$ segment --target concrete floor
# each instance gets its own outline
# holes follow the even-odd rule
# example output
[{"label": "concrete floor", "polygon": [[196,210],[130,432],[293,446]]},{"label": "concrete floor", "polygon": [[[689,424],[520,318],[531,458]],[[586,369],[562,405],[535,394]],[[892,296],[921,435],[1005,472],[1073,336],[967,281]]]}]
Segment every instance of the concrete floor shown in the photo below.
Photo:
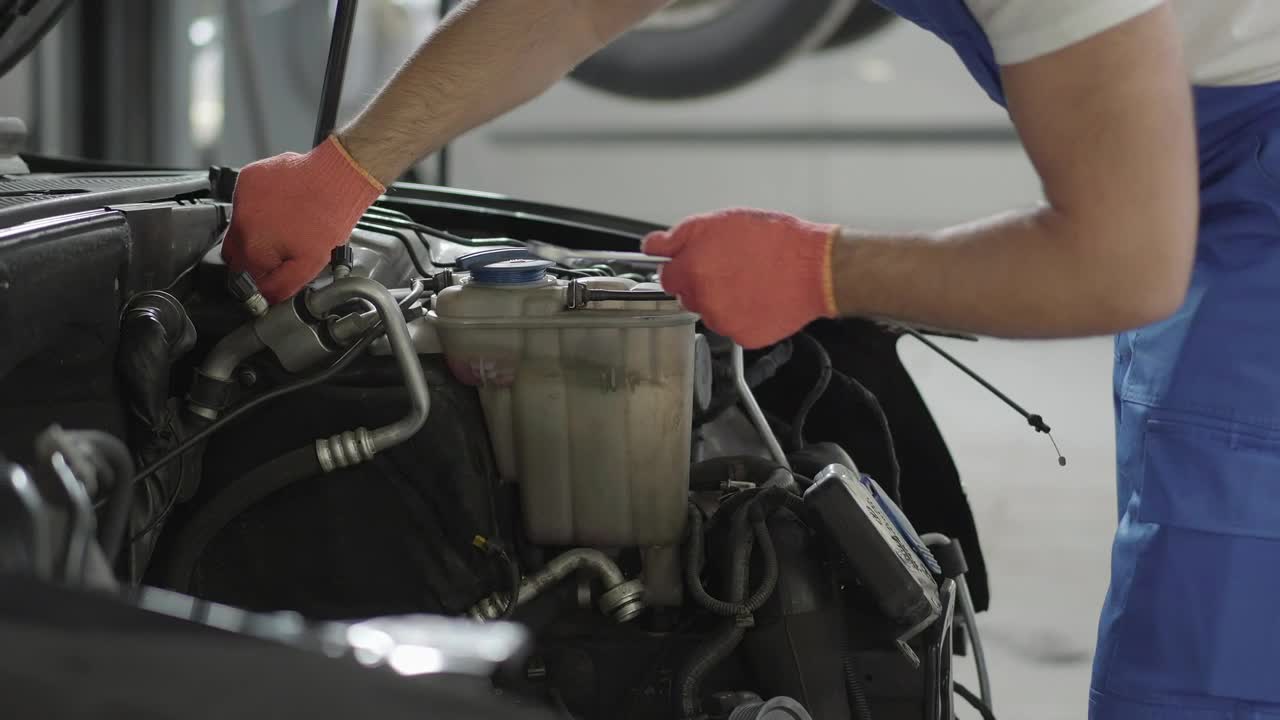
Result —
[{"label": "concrete floor", "polygon": [[[994,704],[999,718],[1076,719],[1085,717],[1096,620],[1108,580],[1110,539],[1115,526],[1114,475],[1110,385],[1111,343],[1109,339],[1056,342],[951,341],[942,344],[1028,409],[1044,416],[1068,460],[1067,468],[1058,467],[1049,440],[1031,430],[1024,421],[925,347],[905,338],[901,353],[938,421],[960,469],[975,512],[992,579],[992,609],[978,618],[992,670]],[[962,658],[961,681],[977,690],[970,661]],[[959,718],[978,717],[974,712],[961,712]]]}]

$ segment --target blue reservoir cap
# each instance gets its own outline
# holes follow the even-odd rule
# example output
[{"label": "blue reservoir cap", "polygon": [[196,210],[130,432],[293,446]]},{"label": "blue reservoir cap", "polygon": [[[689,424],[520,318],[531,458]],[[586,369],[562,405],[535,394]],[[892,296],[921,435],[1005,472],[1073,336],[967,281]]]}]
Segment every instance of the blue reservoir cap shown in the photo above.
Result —
[{"label": "blue reservoir cap", "polygon": [[524,259],[537,259],[529,251],[520,247],[496,247],[472,252],[458,257],[457,262],[459,269],[465,271],[471,271],[477,268],[511,260]]},{"label": "blue reservoir cap", "polygon": [[541,281],[545,278],[547,270],[553,266],[551,261],[531,259],[516,259],[475,267],[471,272],[472,281],[489,284],[527,284]]},{"label": "blue reservoir cap", "polygon": [[502,247],[482,250],[459,257],[457,261],[459,269],[470,272],[473,281],[488,284],[523,284],[541,281],[554,263],[536,258],[527,249],[516,247]]}]

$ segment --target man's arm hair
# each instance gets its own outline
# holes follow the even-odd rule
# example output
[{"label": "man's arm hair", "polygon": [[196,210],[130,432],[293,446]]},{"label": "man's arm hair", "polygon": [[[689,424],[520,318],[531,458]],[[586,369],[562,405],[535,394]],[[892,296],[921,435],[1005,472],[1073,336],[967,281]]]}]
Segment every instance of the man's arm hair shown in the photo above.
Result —
[{"label": "man's arm hair", "polygon": [[384,185],[395,181],[409,166],[462,134],[538,96],[577,65],[633,25],[667,4],[665,0],[465,0],[447,17],[352,123],[338,133],[339,140],[359,163]]},{"label": "man's arm hair", "polygon": [[1172,10],[1165,5],[1071,47],[1001,70],[1011,117],[1043,182],[1048,205],[934,233],[908,236],[848,233],[835,245],[834,271],[837,296],[842,313],[879,316],[989,335],[1012,337],[1061,337],[1111,333],[1155,322],[1175,312],[1185,297],[1194,257],[1199,213],[1196,145],[1190,89],[1181,56],[1180,38]]}]

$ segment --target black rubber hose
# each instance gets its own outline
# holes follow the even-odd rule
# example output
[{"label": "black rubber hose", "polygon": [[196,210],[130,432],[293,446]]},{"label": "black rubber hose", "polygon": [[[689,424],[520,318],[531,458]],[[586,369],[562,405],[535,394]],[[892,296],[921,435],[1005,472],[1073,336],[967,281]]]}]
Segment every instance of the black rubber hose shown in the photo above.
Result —
[{"label": "black rubber hose", "polygon": [[830,355],[820,342],[807,333],[801,333],[795,337],[813,353],[818,370],[817,378],[813,386],[802,401],[791,423],[791,443],[793,451],[805,447],[804,430],[808,416],[829,387],[833,371],[833,365]]},{"label": "black rubber hose", "polygon": [[691,502],[688,507],[688,516],[689,540],[686,547],[685,580],[691,595],[696,603],[707,611],[717,615],[732,617],[736,609],[734,604],[723,601],[710,595],[701,581],[701,574],[704,562],[704,524],[701,511]]},{"label": "black rubber hose", "polygon": [[744,372],[744,377],[749,387],[754,389],[776,376],[779,371],[791,360],[795,348],[789,340],[776,345],[765,354],[753,362]]},{"label": "black rubber hose", "polygon": [[846,648],[843,666],[845,674],[846,686],[850,706],[853,710],[856,720],[873,720],[869,701],[865,687],[858,675],[849,650]]},{"label": "black rubber hose", "polygon": [[890,469],[890,476],[880,483],[893,501],[900,507],[902,505],[900,492],[901,472],[893,436],[887,417],[877,397],[872,392],[856,379],[837,371],[832,375],[849,390],[872,412],[880,426]]},{"label": "black rubber hose", "polygon": [[736,650],[745,635],[745,629],[737,625],[736,621],[731,620],[726,622],[723,628],[708,641],[697,648],[691,657],[682,677],[679,694],[681,715],[685,719],[700,718],[701,701],[698,696],[703,679],[711,670]]},{"label": "black rubber hose", "polygon": [[[730,541],[732,555],[729,588],[731,602],[719,601],[707,594],[701,583],[699,566],[691,577],[690,586],[697,600],[711,600],[710,604],[721,607],[729,617],[723,628],[696,649],[690,657],[680,678],[679,693],[681,717],[689,719],[702,717],[700,695],[702,683],[707,674],[737,649],[745,635],[743,617],[753,611],[747,609],[751,601],[742,602],[749,581],[752,541],[746,530],[748,519],[754,519],[751,512],[759,509],[753,502],[742,507],[731,520]],[[691,526],[699,538],[702,530],[700,520]],[[776,553],[773,557],[774,574],[773,583],[776,587]],[[771,545],[766,528],[765,541]],[[698,566],[702,562],[698,554]],[[698,513],[691,504],[692,512]]]},{"label": "black rubber hose", "polygon": [[[733,554],[730,567],[732,581],[730,589],[737,598],[731,601],[722,600],[711,595],[702,582],[701,575],[704,565],[703,523],[700,510],[690,503],[688,524],[690,537],[686,552],[685,579],[694,601],[702,608],[713,614],[733,618],[752,613],[761,608],[776,589],[779,573],[776,551],[768,531],[764,513],[754,503],[742,508],[734,521],[741,519],[742,527],[731,530],[730,539]],[[762,581],[748,599],[742,600],[750,568],[751,551],[757,545],[763,556]]]},{"label": "black rubber hose", "polygon": [[958,683],[954,683],[955,692],[968,702],[971,706],[979,712],[984,720],[995,720],[995,716],[992,710],[972,691],[963,685]]},{"label": "black rubber hose", "polygon": [[246,510],[270,495],[296,482],[319,475],[323,473],[314,444],[308,444],[257,467],[228,486],[197,512],[176,540],[166,575],[168,587],[180,592],[188,592],[194,570],[207,545],[232,521]]},{"label": "black rubber hose", "polygon": [[[746,612],[753,613],[765,604],[776,589],[779,576],[779,568],[776,550],[769,533],[764,513],[756,502],[749,506],[748,513],[756,545],[762,555],[763,569],[763,578],[758,588],[743,604]],[[750,555],[748,552],[741,566],[749,573],[750,563]]]}]

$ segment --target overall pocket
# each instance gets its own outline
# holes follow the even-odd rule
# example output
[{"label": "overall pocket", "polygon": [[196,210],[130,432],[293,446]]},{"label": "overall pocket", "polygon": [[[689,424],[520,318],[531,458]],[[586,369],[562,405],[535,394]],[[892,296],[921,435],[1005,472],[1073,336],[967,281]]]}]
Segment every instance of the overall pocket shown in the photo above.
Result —
[{"label": "overall pocket", "polygon": [[1107,683],[1108,689],[1133,697],[1211,697],[1280,705],[1280,446],[1280,432],[1212,420],[1147,419],[1140,498],[1134,519],[1147,529],[1135,564],[1127,600],[1117,626]]}]

